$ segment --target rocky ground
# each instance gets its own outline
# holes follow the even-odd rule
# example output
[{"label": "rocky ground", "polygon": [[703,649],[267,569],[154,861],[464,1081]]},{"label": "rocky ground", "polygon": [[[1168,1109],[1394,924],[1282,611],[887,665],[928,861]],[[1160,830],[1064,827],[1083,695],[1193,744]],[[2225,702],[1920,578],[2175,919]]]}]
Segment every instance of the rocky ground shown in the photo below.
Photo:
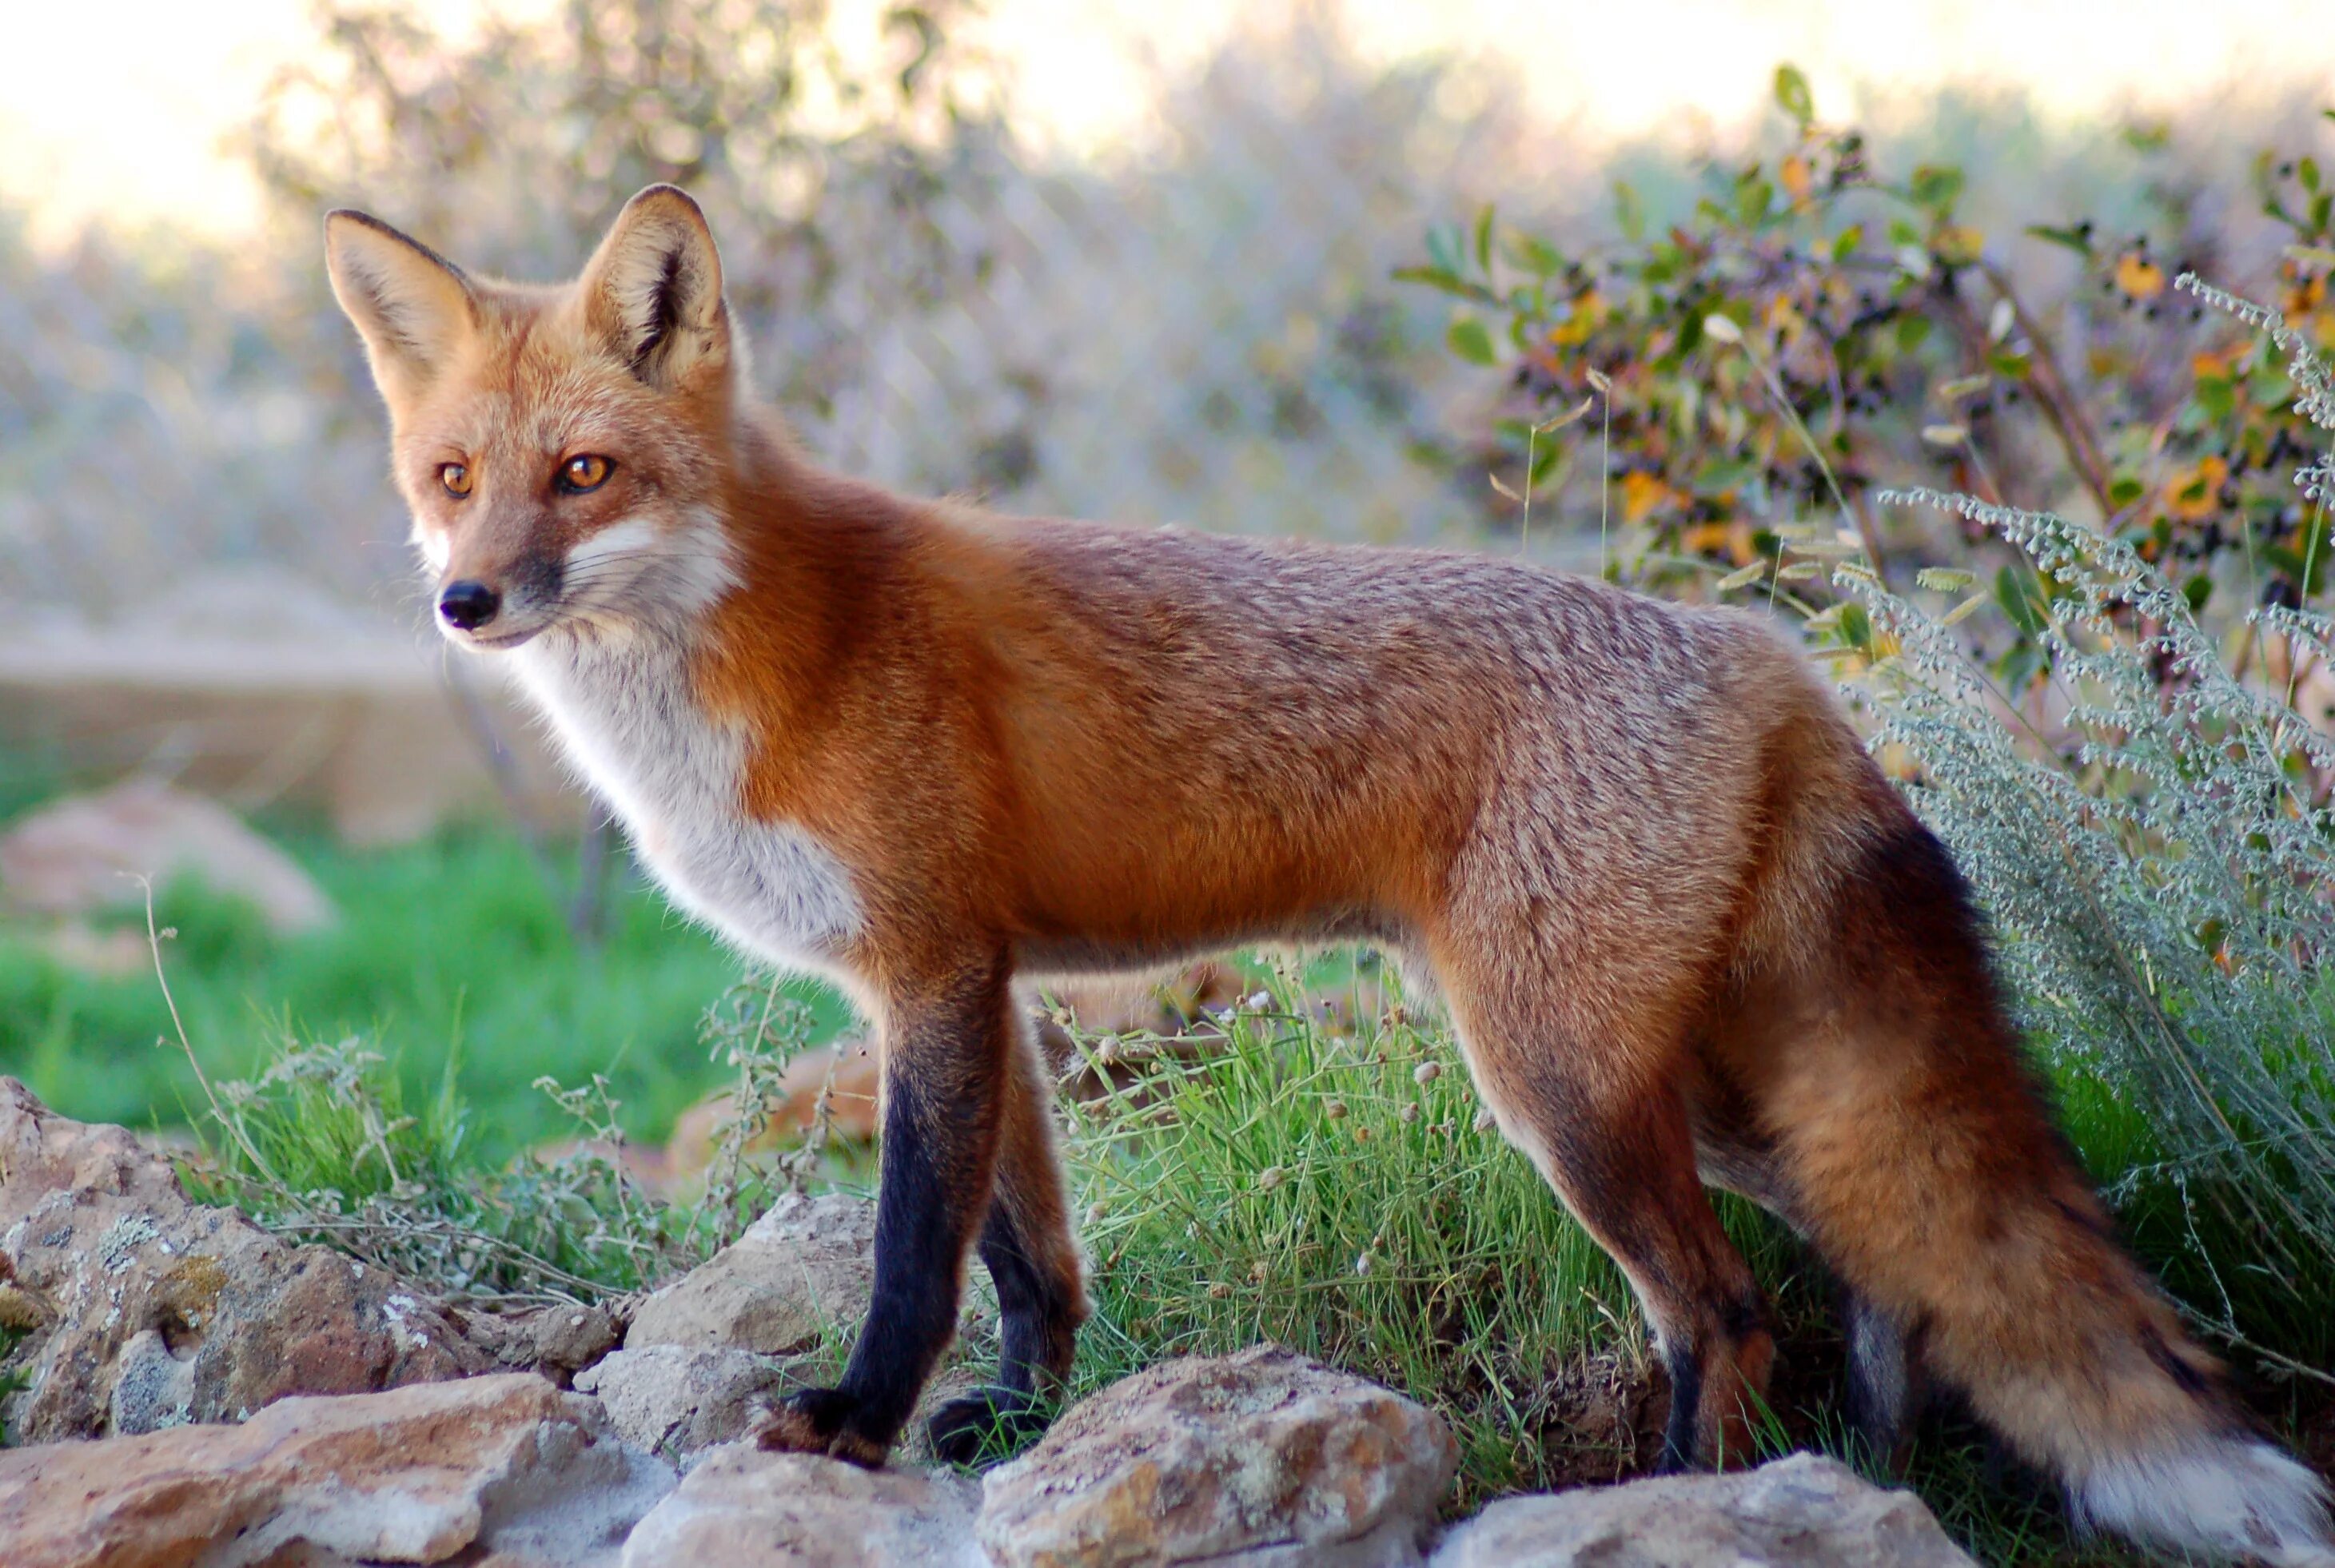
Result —
[{"label": "rocky ground", "polygon": [[230,1213],[189,1203],[170,1161],[122,1131],[54,1117],[14,1079],[0,1079],[0,1323],[25,1333],[15,1358],[27,1380],[5,1409],[17,1447],[0,1452],[0,1542],[8,1568],[323,1568],[363,1563],[463,1564],[470,1568],[809,1568],[927,1564],[965,1568],[1125,1568],[1202,1563],[1233,1568],[1555,1568],[1561,1564],[1967,1564],[1919,1500],[1806,1454],[1752,1471],[1503,1499],[1462,1522],[1444,1519],[1458,1454],[1440,1418],[1399,1394],[1274,1347],[1165,1362],[1071,1407],[1033,1449],[979,1477],[903,1460],[872,1474],[837,1460],[761,1452],[746,1437],[762,1400],[799,1382],[826,1327],[855,1321],[869,1294],[872,1214],[849,1197],[789,1198],[724,1253],[618,1321],[599,1309],[557,1308],[514,1318],[469,1311],[321,1247],[292,1245]]}]

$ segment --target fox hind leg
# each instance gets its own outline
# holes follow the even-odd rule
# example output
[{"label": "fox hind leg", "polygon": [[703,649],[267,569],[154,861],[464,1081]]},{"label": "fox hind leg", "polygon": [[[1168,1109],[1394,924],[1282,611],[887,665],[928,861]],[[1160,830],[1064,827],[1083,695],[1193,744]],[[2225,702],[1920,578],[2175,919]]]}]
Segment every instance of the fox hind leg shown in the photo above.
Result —
[{"label": "fox hind leg", "polygon": [[[1894,1474],[1904,1466],[1913,1423],[1925,1399],[1920,1361],[1919,1333],[1840,1280],[1834,1292],[1846,1344],[1846,1412],[1851,1437],[1872,1460]],[[1738,1089],[1707,1062],[1690,1100],[1698,1162],[1702,1181],[1745,1198],[1770,1213],[1812,1245],[1812,1218],[1773,1144],[1757,1130],[1750,1108]],[[1757,1002],[1738,998],[1737,1022],[1758,1017]]]},{"label": "fox hind leg", "polygon": [[1672,1397],[1660,1465],[1664,1471],[1741,1461],[1752,1452],[1752,1426],[1765,1392],[1774,1349],[1763,1298],[1747,1263],[1726,1235],[1700,1181],[1692,1128],[1671,1060],[1684,1044],[1664,1045],[1613,1017],[1590,1027],[1487,987],[1476,987],[1447,967],[1442,976],[1478,1087],[1507,1137],[1527,1154],[1581,1224],[1622,1267],[1640,1302],[1670,1373]]}]

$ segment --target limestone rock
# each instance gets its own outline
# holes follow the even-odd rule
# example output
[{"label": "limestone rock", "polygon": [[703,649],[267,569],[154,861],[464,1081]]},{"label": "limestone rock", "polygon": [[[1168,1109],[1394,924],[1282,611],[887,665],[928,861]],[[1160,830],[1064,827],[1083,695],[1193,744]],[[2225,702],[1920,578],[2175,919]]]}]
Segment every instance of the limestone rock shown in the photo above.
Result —
[{"label": "limestone rock", "polygon": [[1433,1568],[1695,1568],[1715,1563],[1751,1568],[1975,1568],[1971,1559],[1948,1538],[1925,1505],[1909,1491],[1877,1488],[1836,1460],[1803,1452],[1749,1471],[1730,1474],[1665,1476],[1624,1485],[1499,1500],[1450,1534],[1431,1561]]},{"label": "limestone rock", "polygon": [[625,1545],[621,1568],[987,1568],[970,1530],[977,1486],[954,1474],[892,1468],[870,1472],[839,1460],[798,1454],[770,1453],[742,1444],[711,1450],[672,1495],[639,1523]]},{"label": "limestone rock", "polygon": [[177,876],[196,876],[215,892],[242,896],[255,905],[279,935],[331,925],[337,915],[321,888],[297,864],[223,807],[157,780],[134,778],[107,789],[57,800],[20,818],[0,840],[0,897],[15,909],[53,915],[79,915],[139,900],[141,895],[131,876],[145,876],[159,886]]},{"label": "limestone rock", "polygon": [[538,1313],[531,1327],[537,1369],[557,1381],[596,1365],[614,1349],[619,1339],[617,1325],[607,1310],[599,1306],[559,1306]]},{"label": "limestone rock", "polygon": [[657,1345],[616,1350],[576,1377],[576,1388],[600,1399],[615,1430],[626,1443],[676,1459],[743,1437],[768,1399],[802,1380],[789,1377],[789,1361],[736,1350]]},{"label": "limestone rock", "polygon": [[0,1278],[13,1316],[37,1321],[32,1388],[14,1406],[15,1427],[24,1440],[38,1442],[153,1430],[176,1424],[239,1418],[287,1394],[354,1393],[470,1374],[492,1363],[441,1308],[393,1277],[319,1247],[295,1247],[229,1211],[196,1205],[183,1197],[170,1158],[142,1147],[121,1128],[85,1125],[52,1114],[15,1079],[0,1078]]},{"label": "limestone rock", "polygon": [[811,1197],[789,1193],[735,1243],[675,1283],[653,1294],[636,1312],[624,1342],[628,1350],[664,1344],[707,1350],[732,1349],[786,1356],[812,1348],[825,1329],[854,1330],[865,1315],[873,1290],[874,1205],[861,1199],[833,1194]]},{"label": "limestone rock", "polygon": [[1188,1358],[1158,1365],[1072,1408],[1030,1453],[988,1476],[977,1535],[1000,1568],[1115,1568],[1199,1562],[1258,1568],[1381,1568],[1419,1562],[1419,1544],[1457,1469],[1457,1446],[1439,1417],[1393,1392],[1268,1344],[1226,1358]]},{"label": "limestone rock", "polygon": [[0,1453],[0,1530],[12,1568],[75,1568],[98,1561],[123,1568],[239,1568],[258,1563],[439,1563],[469,1550],[476,1559],[547,1567],[609,1563],[626,1533],[673,1486],[671,1469],[615,1442],[592,1406],[529,1374],[507,1374],[360,1396],[283,1399],[239,1428],[192,1427],[100,1442],[55,1444]]}]

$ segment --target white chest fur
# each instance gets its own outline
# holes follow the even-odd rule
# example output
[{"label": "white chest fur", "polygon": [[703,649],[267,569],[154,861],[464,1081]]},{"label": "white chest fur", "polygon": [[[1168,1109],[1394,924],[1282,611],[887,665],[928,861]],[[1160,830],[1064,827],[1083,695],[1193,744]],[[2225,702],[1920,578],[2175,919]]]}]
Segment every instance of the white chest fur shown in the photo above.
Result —
[{"label": "white chest fur", "polygon": [[737,725],[711,722],[692,697],[684,651],[662,634],[554,634],[527,644],[514,654],[524,686],[545,711],[574,763],[626,827],[640,855],[676,905],[751,953],[780,965],[822,967],[861,925],[864,915],[847,867],[815,837],[795,822],[749,818],[740,803],[748,739]]}]

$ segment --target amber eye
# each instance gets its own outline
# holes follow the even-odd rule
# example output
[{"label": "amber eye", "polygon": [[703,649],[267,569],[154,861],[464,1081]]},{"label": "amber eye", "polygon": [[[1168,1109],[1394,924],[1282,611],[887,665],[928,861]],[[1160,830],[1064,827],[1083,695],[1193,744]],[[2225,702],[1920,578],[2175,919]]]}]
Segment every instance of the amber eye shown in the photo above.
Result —
[{"label": "amber eye", "polygon": [[465,498],[472,492],[473,479],[466,465],[456,462],[442,465],[438,472],[442,486],[448,493],[458,498]]},{"label": "amber eye", "polygon": [[569,458],[561,467],[557,479],[558,488],[567,493],[581,493],[596,489],[607,479],[613,466],[606,458],[586,454]]}]

